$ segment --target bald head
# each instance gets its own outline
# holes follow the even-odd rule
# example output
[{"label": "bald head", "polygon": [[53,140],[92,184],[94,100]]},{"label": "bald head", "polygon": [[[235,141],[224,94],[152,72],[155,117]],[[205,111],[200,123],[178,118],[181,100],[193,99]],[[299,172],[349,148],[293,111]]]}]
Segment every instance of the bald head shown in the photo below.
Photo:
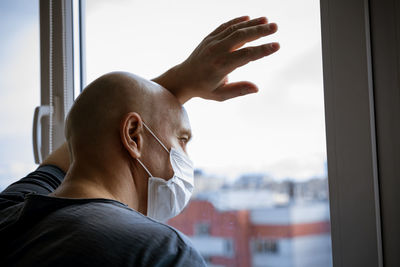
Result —
[{"label": "bald head", "polygon": [[[186,152],[186,144],[189,140],[191,135],[190,125],[185,111],[176,98],[166,89],[155,83],[129,73],[115,72],[104,75],[93,82],[79,95],[67,116],[65,132],[70,152],[71,165],[63,182],[56,191],[56,196],[87,198],[108,198],[117,200],[144,214],[147,212],[148,189],[149,172],[156,177],[162,177],[167,180],[173,177],[173,171],[168,150],[172,148],[180,149]],[[154,132],[155,138],[150,131]]]},{"label": "bald head", "polygon": [[76,100],[68,115],[66,122],[65,134],[73,156],[81,152],[96,151],[110,149],[110,144],[117,142],[120,136],[121,124],[126,114],[134,112],[138,114],[141,119],[152,125],[156,125],[165,119],[166,113],[176,113],[176,115],[183,112],[181,106],[175,97],[168,91],[159,85],[144,79],[133,74],[121,72],[113,72],[100,77],[89,85],[80,95]]}]

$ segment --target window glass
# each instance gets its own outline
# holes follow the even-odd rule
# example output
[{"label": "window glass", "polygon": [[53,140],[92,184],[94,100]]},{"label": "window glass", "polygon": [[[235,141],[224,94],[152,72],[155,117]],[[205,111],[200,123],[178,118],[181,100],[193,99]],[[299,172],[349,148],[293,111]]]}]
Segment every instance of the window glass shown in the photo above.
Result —
[{"label": "window glass", "polygon": [[32,144],[32,125],[34,108],[39,105],[40,97],[40,73],[39,26],[39,15],[38,0],[5,0],[0,2],[0,33],[1,37],[0,48],[0,126],[0,190],[4,189],[8,185],[24,176],[35,168],[33,157]]},{"label": "window glass", "polygon": [[190,117],[194,138],[189,147],[189,153],[196,165],[195,178],[195,191],[190,203],[180,215],[167,222],[188,235],[210,266],[332,266],[331,251],[323,94],[321,41],[319,1],[313,0],[261,1],[257,0],[241,1],[185,1],[181,0],[163,1],[105,1],[87,0],[86,17],[86,61],[88,82],[107,72],[118,70],[129,71],[149,79],[154,78],[185,59],[204,37],[222,23],[238,16],[247,15],[251,17],[266,16],[270,22],[277,22],[279,29],[277,33],[248,44],[253,45],[279,40],[281,47],[280,52],[236,70],[229,77],[231,81],[250,80],[259,86],[259,93],[219,103],[195,98],[185,105]]}]

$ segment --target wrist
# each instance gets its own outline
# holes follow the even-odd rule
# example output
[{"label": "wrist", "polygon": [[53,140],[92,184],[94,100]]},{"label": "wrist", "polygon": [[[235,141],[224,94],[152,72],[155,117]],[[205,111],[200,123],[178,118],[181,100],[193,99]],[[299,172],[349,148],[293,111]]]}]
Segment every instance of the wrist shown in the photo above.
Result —
[{"label": "wrist", "polygon": [[175,66],[167,71],[161,75],[157,77],[152,80],[165,88],[173,94],[178,100],[182,105],[193,97],[190,96],[190,89],[186,82],[187,78],[184,71],[185,68],[182,63]]}]

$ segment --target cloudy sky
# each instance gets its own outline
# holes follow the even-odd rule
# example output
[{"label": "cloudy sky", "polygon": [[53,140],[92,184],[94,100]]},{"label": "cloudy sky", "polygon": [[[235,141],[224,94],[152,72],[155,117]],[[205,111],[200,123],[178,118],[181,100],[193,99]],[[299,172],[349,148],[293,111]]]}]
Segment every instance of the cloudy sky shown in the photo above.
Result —
[{"label": "cloudy sky", "polygon": [[7,0],[5,1],[0,1],[0,35],[2,36],[0,44],[0,145],[0,188],[4,188],[7,184],[20,178],[36,166],[33,161],[32,142],[32,124],[34,108],[40,103],[40,84],[39,67],[40,67],[38,8],[38,0],[17,0],[15,1]]},{"label": "cloudy sky", "polygon": [[324,176],[326,160],[323,97],[322,69],[319,4],[319,0],[287,0],[283,1],[269,0],[252,0],[244,2],[239,0],[199,1],[176,0],[168,1],[129,1],[125,0],[109,1],[87,0],[86,40],[87,48],[87,81],[91,81],[103,73],[115,70],[126,70],[151,79],[174,65],[183,61],[205,36],[220,24],[234,17],[245,15],[252,17],[265,16],[272,22],[277,22],[279,29],[278,33],[249,44],[252,45],[275,41],[279,41],[282,49],[272,56],[238,69],[230,75],[230,81],[249,80],[254,82],[260,87],[260,93],[220,103],[196,99],[185,104],[190,117],[194,134],[194,138],[189,150],[196,166],[210,172],[233,178],[244,172],[263,172],[277,178],[307,179],[313,176]]},{"label": "cloudy sky", "polygon": [[[255,41],[251,45],[275,41],[280,41],[281,50],[274,55],[236,70],[230,77],[230,81],[249,80],[259,85],[260,93],[221,103],[195,99],[185,105],[191,119],[194,136],[189,152],[197,167],[214,174],[234,178],[243,173],[263,172],[279,179],[290,178],[301,180],[316,176],[321,177],[325,175],[325,140],[319,6],[319,0],[287,0],[283,1],[259,0],[239,1],[235,0],[203,1],[174,0],[140,1],[117,0],[111,1],[87,0],[87,27],[86,31],[87,53],[87,82],[91,81],[100,75],[113,70],[129,71],[150,79],[184,60],[203,38],[220,24],[234,17],[245,15],[252,17],[265,16],[279,26],[278,34]],[[0,188],[34,168],[31,137],[33,112],[35,106],[39,105],[40,88],[39,57],[38,0],[0,1],[0,31],[2,38],[0,45],[0,124]]]}]

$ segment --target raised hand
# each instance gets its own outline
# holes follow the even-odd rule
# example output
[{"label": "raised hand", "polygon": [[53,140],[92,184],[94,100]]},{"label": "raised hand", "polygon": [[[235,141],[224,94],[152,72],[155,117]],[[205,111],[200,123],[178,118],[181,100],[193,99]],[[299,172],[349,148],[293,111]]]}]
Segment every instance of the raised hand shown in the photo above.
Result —
[{"label": "raised hand", "polygon": [[242,81],[229,84],[227,75],[237,68],[255,60],[265,57],[279,50],[279,43],[275,42],[256,46],[241,48],[244,44],[271,34],[277,31],[277,25],[274,23],[268,23],[265,17],[250,20],[248,16],[243,16],[224,23],[207,36],[184,62],[176,66],[154,80],[172,92],[182,104],[194,97],[200,97],[218,101],[222,101],[239,96],[257,92],[258,89],[256,85],[248,81]]}]

